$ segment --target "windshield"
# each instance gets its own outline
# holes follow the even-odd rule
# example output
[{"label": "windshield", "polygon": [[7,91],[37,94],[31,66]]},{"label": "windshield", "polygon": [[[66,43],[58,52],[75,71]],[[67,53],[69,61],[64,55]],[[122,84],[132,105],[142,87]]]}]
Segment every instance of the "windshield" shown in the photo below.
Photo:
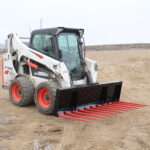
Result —
[{"label": "windshield", "polygon": [[75,72],[79,72],[81,71],[78,71],[82,69],[81,60],[80,52],[78,43],[78,39],[79,37],[74,33],[61,33],[58,37],[58,43],[60,52],[61,50],[62,59],[70,71],[71,73]]}]

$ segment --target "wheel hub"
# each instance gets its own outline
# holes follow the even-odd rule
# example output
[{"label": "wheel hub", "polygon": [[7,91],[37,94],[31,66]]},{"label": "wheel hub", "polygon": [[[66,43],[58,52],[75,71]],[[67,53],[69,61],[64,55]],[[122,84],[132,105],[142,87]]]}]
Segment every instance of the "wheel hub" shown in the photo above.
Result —
[{"label": "wheel hub", "polygon": [[20,85],[18,83],[14,83],[12,86],[11,91],[12,97],[14,101],[18,103],[19,102],[20,102],[22,98],[22,94]]},{"label": "wheel hub", "polygon": [[48,89],[44,87],[44,88],[39,89],[37,97],[39,104],[42,108],[46,109],[50,107],[51,105],[51,100],[49,96]]}]

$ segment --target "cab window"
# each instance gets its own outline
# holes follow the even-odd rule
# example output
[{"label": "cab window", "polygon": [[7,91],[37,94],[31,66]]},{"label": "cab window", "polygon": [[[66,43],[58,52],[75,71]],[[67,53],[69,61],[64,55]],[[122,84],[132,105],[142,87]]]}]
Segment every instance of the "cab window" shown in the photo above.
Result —
[{"label": "cab window", "polygon": [[53,35],[45,34],[37,34],[33,36],[32,43],[32,48],[48,56],[55,57],[55,52],[52,46],[51,40],[52,36]]}]

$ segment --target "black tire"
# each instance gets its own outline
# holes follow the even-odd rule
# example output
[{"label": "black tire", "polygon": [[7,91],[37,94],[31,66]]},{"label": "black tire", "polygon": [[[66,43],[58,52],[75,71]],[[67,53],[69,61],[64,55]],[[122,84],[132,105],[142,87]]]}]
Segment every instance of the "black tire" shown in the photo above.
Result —
[{"label": "black tire", "polygon": [[14,104],[21,107],[30,105],[31,104],[35,101],[33,101],[34,95],[34,87],[32,83],[27,77],[22,76],[17,78],[11,83],[9,90],[10,100],[13,104]]},{"label": "black tire", "polygon": [[[35,91],[34,100],[37,108],[39,112],[43,113],[44,114],[50,115],[51,114],[55,114],[55,106],[56,92],[57,88],[58,90],[58,86],[57,82],[56,82],[52,80],[48,82],[46,82],[40,83],[36,89]],[[42,91],[44,94],[41,96]],[[45,89],[45,94],[44,92]],[[43,104],[44,103],[46,104]]]}]

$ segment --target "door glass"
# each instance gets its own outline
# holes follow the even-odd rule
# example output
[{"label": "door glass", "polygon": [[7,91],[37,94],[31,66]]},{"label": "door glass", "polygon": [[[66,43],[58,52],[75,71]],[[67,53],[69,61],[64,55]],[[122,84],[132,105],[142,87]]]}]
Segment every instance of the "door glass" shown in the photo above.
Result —
[{"label": "door glass", "polygon": [[74,33],[61,33],[58,37],[58,42],[59,50],[61,51],[62,59],[62,60],[66,65],[70,73],[73,80],[77,80],[83,78],[84,76],[84,67],[82,63],[82,58],[80,53],[80,49],[78,44],[79,36]]},{"label": "door glass", "polygon": [[81,66],[81,58],[79,53],[78,40],[78,36],[76,34],[70,33],[63,33],[59,35],[58,40],[59,48],[62,54],[62,59],[65,63],[69,69],[69,70],[74,71],[72,70],[79,69]]}]

